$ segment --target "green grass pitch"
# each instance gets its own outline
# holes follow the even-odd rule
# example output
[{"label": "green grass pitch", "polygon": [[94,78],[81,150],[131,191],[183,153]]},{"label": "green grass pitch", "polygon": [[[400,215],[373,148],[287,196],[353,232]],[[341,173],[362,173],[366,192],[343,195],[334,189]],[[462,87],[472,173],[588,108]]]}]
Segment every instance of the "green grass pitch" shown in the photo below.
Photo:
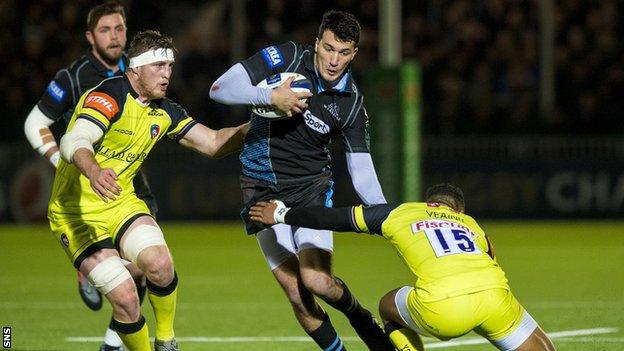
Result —
[{"label": "green grass pitch", "polygon": [[[499,261],[506,272],[515,295],[547,332],[557,336],[553,340],[559,350],[624,350],[624,222],[596,221],[552,221],[496,222],[483,222],[483,227],[493,240]],[[237,350],[316,350],[295,321],[284,295],[273,280],[254,239],[245,235],[239,223],[201,223],[166,223],[162,226],[174,256],[180,279],[176,330],[182,350],[222,351]],[[111,315],[107,302],[101,312],[92,312],[83,305],[78,295],[74,270],[46,226],[6,226],[0,226],[0,326],[11,327],[12,350],[50,351],[57,350],[96,350]],[[411,283],[412,279],[390,246],[380,237],[335,234],[335,273],[349,283],[351,289],[366,307],[376,312],[378,299],[388,290]],[[349,350],[366,350],[342,315],[328,308],[332,319]],[[458,339],[459,345],[445,345],[435,340],[426,339],[429,349],[450,350],[496,350],[490,344],[471,344],[478,336],[470,334]],[[151,329],[154,322],[150,309],[146,303],[143,309]]]}]

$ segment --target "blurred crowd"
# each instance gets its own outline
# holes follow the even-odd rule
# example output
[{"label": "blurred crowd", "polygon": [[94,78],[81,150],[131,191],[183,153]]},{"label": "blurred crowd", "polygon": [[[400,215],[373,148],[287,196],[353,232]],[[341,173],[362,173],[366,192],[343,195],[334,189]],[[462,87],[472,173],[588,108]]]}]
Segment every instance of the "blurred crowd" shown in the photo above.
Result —
[{"label": "blurred crowd", "polygon": [[[403,58],[416,60],[422,67],[423,118],[425,134],[530,134],[551,133],[574,134],[611,134],[624,132],[624,124],[618,120],[624,109],[624,100],[617,95],[624,82],[624,52],[622,48],[622,6],[617,0],[557,0],[554,5],[555,46],[554,50],[556,97],[554,111],[541,116],[539,106],[540,48],[539,0],[439,0],[405,1],[402,10]],[[79,0],[69,1],[44,0],[32,1],[0,0],[0,62],[6,71],[0,78],[0,104],[5,109],[1,127],[2,141],[23,139],[22,123],[57,71],[83,54],[88,47],[84,36],[86,12],[96,1]],[[232,0],[167,2],[163,0],[141,1],[119,1],[126,6],[128,19],[128,39],[140,29],[158,29],[173,37],[179,51],[169,96],[186,107],[189,113],[212,127],[234,124],[246,118],[244,109],[232,109],[213,102],[208,98],[208,90],[212,82],[233,63],[229,30]],[[321,15],[327,9],[341,9],[355,13],[363,26],[363,37],[353,69],[360,84],[367,68],[378,58],[377,16],[379,2],[375,0],[264,0],[244,1],[246,9],[244,55],[248,56],[267,45],[292,40],[313,43]]]}]

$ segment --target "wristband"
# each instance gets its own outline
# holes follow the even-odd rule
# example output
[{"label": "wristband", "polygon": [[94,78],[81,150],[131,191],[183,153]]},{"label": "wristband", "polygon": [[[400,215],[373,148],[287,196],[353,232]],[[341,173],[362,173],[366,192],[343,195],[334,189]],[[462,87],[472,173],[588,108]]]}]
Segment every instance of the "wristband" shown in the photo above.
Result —
[{"label": "wristband", "polygon": [[50,156],[49,161],[53,164],[55,168],[59,166],[58,165],[60,157],[60,152],[61,151],[57,150]]},{"label": "wristband", "polygon": [[49,142],[44,144],[38,147],[37,150],[41,156],[45,155],[47,151],[54,147],[57,147],[57,143],[55,141],[51,141]]},{"label": "wristband", "polygon": [[277,208],[275,209],[273,217],[274,217],[274,221],[277,223],[285,223],[285,217],[286,213],[291,209],[287,207],[286,207],[284,203],[283,202],[278,200],[274,200],[273,203],[277,204]]}]

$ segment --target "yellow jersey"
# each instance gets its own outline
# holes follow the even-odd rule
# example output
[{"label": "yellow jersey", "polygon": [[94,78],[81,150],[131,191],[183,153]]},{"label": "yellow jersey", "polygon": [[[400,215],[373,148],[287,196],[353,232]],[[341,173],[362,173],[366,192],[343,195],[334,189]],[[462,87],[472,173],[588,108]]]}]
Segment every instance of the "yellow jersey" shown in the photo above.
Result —
[{"label": "yellow jersey", "polygon": [[94,147],[95,159],[101,168],[109,168],[116,172],[118,185],[122,188],[120,197],[107,203],[100,199],[90,185],[89,179],[80,172],[77,167],[61,159],[57,167],[49,208],[50,212],[61,214],[77,214],[103,210],[129,196],[136,196],[132,180],[154,145],[165,135],[175,140],[181,139],[196,123],[183,108],[166,98],[151,101],[147,103],[141,102],[126,77],[113,77],[102,82],[97,86],[82,95],[70,120],[67,131],[71,131],[77,119],[84,118],[96,124],[104,133],[103,137]]},{"label": "yellow jersey", "polygon": [[505,274],[494,258],[489,256],[490,248],[484,232],[472,217],[455,211],[446,206],[435,203],[407,203],[399,205],[376,205],[368,207],[361,206],[353,207],[351,222],[358,232],[376,233],[382,235],[393,244],[398,254],[416,277],[415,286],[416,293],[422,301],[434,301],[493,288],[509,289]]}]

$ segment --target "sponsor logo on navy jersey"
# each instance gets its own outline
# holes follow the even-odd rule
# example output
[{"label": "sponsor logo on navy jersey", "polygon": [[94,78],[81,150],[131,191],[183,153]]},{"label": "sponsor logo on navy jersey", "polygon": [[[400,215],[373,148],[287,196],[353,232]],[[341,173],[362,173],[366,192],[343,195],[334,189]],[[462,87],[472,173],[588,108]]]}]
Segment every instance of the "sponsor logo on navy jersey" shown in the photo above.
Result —
[{"label": "sponsor logo on navy jersey", "polygon": [[270,68],[275,68],[280,66],[283,65],[284,61],[281,51],[276,47],[275,46],[271,46],[262,50],[262,54],[266,62]]},{"label": "sponsor logo on navy jersey", "polygon": [[281,81],[281,74],[276,74],[267,78],[267,85],[271,85],[280,81]]},{"label": "sponsor logo on navy jersey", "polygon": [[304,120],[307,126],[312,129],[322,134],[328,134],[331,128],[320,119],[312,114],[309,110],[306,110],[303,114]]},{"label": "sponsor logo on navy jersey", "polygon": [[47,93],[58,103],[62,101],[66,92],[58,85],[57,85],[55,81],[51,81],[47,89]]}]

